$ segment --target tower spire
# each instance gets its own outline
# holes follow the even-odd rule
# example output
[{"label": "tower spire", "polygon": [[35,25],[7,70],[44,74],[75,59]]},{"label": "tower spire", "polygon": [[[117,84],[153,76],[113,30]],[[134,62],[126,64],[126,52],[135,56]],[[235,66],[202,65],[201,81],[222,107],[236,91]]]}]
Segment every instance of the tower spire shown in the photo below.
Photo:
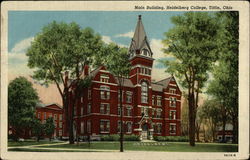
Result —
[{"label": "tower spire", "polygon": [[142,21],[142,16],[140,15],[138,15],[138,19],[134,34],[132,39],[131,44],[129,49],[130,55],[134,55],[133,56],[141,53],[142,49],[147,49],[149,52],[150,57],[152,56],[152,52],[148,42],[146,34]]}]

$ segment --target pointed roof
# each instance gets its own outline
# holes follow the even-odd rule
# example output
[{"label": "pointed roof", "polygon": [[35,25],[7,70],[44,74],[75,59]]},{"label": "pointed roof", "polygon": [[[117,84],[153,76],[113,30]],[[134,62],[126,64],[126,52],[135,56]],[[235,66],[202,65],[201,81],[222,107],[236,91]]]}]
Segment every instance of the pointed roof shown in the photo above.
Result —
[{"label": "pointed roof", "polygon": [[138,18],[137,25],[134,33],[133,40],[135,43],[135,49],[140,49],[140,48],[145,40],[146,39],[146,35],[143,24],[142,25],[141,15],[139,15]]},{"label": "pointed roof", "polygon": [[148,42],[146,33],[141,19],[141,14],[140,16],[139,14],[137,23],[136,28],[134,34],[134,35],[131,42],[130,49],[129,49],[130,51],[134,50],[134,51],[142,49],[144,47],[148,48],[152,54],[152,52]]}]

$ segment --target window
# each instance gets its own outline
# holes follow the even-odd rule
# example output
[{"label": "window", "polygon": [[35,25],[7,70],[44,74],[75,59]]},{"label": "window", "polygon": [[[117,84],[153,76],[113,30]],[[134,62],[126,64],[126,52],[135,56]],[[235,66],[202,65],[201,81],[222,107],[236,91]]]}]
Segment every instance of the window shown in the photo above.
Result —
[{"label": "window", "polygon": [[118,106],[118,115],[121,115],[121,107]]},{"label": "window", "polygon": [[52,113],[49,113],[48,117],[52,117]]},{"label": "window", "polygon": [[133,132],[132,131],[132,122],[127,122],[126,132],[129,133]]},{"label": "window", "polygon": [[119,132],[120,134],[121,130],[121,121],[118,121],[117,128],[117,132]]},{"label": "window", "polygon": [[40,120],[40,112],[38,112],[38,117]]},{"label": "window", "polygon": [[147,49],[143,49],[142,52],[144,56],[149,56],[148,50]]},{"label": "window", "polygon": [[102,103],[100,105],[100,113],[103,114],[110,114],[110,104],[106,104]]},{"label": "window", "polygon": [[100,120],[100,133],[109,133],[110,129],[110,121],[108,120]]},{"label": "window", "polygon": [[57,120],[57,114],[54,114],[54,120]]},{"label": "window", "polygon": [[175,120],[176,118],[176,111],[172,110],[170,110],[170,114],[169,117],[171,120]]},{"label": "window", "polygon": [[102,86],[101,85],[100,90],[101,99],[106,99],[106,100],[110,99],[110,88],[107,86]]},{"label": "window", "polygon": [[157,106],[161,106],[162,105],[161,102],[161,96],[157,96]]},{"label": "window", "polygon": [[156,118],[161,118],[162,114],[162,110],[161,109],[157,109]]},{"label": "window", "polygon": [[176,89],[172,88],[170,88],[169,91],[169,93],[174,94],[176,94]]},{"label": "window", "polygon": [[84,122],[81,122],[81,132],[83,135],[84,131]]},{"label": "window", "polygon": [[89,102],[87,109],[87,114],[91,113],[91,104]]},{"label": "window", "polygon": [[147,118],[148,114],[148,108],[147,107],[143,107],[142,106],[141,111],[142,116],[146,116]]},{"label": "window", "polygon": [[169,128],[170,134],[176,134],[176,124],[170,124],[170,130]]},{"label": "window", "polygon": [[130,106],[126,108],[127,117],[128,116],[132,116],[132,108]]},{"label": "window", "polygon": [[62,130],[59,130],[59,136],[62,136]]},{"label": "window", "polygon": [[91,99],[91,89],[88,89],[88,99]]},{"label": "window", "polygon": [[59,115],[59,119],[61,122],[62,118],[62,114]]},{"label": "window", "polygon": [[156,123],[158,124],[154,124],[154,132],[160,134],[162,131],[162,124],[160,123]]},{"label": "window", "polygon": [[146,82],[142,82],[141,87],[141,103],[147,103],[148,101],[148,84]]},{"label": "window", "polygon": [[81,97],[81,103],[83,103],[83,97]]},{"label": "window", "polygon": [[155,105],[155,96],[153,94],[152,99],[152,105]]},{"label": "window", "polygon": [[54,123],[55,128],[57,128],[57,122],[55,120]]},{"label": "window", "polygon": [[46,112],[44,112],[44,120],[48,119],[46,117]]},{"label": "window", "polygon": [[162,131],[162,124],[160,123],[158,124],[157,125],[157,133],[161,133]]},{"label": "window", "polygon": [[85,114],[84,113],[84,108],[85,107],[81,106],[81,115]]},{"label": "window", "polygon": [[126,101],[127,103],[131,103],[132,101],[132,92],[126,92]]},{"label": "window", "polygon": [[90,133],[91,133],[91,121],[89,119],[87,122],[87,132]]},{"label": "window", "polygon": [[62,128],[62,122],[59,122],[59,128]]},{"label": "window", "polygon": [[154,119],[155,115],[155,108],[153,108],[152,111],[152,116]]},{"label": "window", "polygon": [[140,68],[140,73],[146,75],[151,75],[151,69],[143,67]]},{"label": "window", "polygon": [[105,74],[101,74],[100,79],[101,82],[108,83],[109,81],[109,76]]},{"label": "window", "polygon": [[176,98],[174,97],[170,97],[170,107],[176,107]]}]

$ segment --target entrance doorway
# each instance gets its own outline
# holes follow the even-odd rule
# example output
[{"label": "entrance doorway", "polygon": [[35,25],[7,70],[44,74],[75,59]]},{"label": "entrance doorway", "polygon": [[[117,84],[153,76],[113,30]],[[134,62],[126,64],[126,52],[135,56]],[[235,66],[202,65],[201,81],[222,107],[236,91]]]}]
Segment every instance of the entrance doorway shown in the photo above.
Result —
[{"label": "entrance doorway", "polygon": [[142,140],[144,140],[148,139],[148,126],[145,122],[142,126]]}]

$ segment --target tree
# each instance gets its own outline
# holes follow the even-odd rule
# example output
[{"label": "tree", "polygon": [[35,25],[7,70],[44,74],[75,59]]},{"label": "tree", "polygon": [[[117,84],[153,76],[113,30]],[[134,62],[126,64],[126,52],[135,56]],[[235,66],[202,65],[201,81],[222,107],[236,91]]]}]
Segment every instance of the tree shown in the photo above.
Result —
[{"label": "tree", "polygon": [[74,144],[73,125],[73,117],[75,101],[77,100],[77,97],[73,97],[71,101],[73,105],[72,109],[69,110],[69,106],[70,90],[72,87],[77,88],[85,80],[82,76],[83,69],[85,65],[91,65],[96,57],[100,52],[103,45],[100,35],[97,34],[90,28],[81,29],[80,26],[75,23],[65,24],[67,23],[58,23],[54,21],[43,28],[41,33],[37,34],[31,46],[28,50],[26,54],[29,57],[28,62],[28,67],[37,69],[34,72],[33,78],[39,81],[43,84],[49,85],[47,84],[55,83],[60,94],[62,99],[63,108],[65,113],[65,121],[66,125],[65,127],[69,134],[69,140],[70,144]]},{"label": "tree", "polygon": [[[233,126],[233,142],[236,143],[238,142],[238,84],[239,80],[238,79],[239,75],[238,71],[239,51],[239,13],[235,11],[229,12],[217,12],[217,20],[220,27],[220,38],[217,42],[219,47],[218,47],[220,52],[219,56],[218,63],[214,68],[213,72],[214,80],[210,83],[208,91],[210,94],[221,100],[224,112],[223,112],[223,130],[225,133],[225,127],[228,116],[231,117],[232,122]],[[225,140],[225,134],[222,139]]]},{"label": "tree", "polygon": [[163,42],[166,48],[162,49],[167,55],[171,55],[175,57],[175,59],[171,61],[169,60],[163,61],[167,67],[167,72],[174,74],[178,78],[180,83],[183,87],[187,89],[189,112],[189,140],[191,146],[195,146],[195,123],[197,107],[198,107],[199,95],[202,91],[204,85],[208,78],[208,72],[211,68],[212,64],[216,61],[217,57],[217,46],[214,40],[217,35],[217,25],[215,20],[213,16],[208,13],[204,12],[188,12],[183,15],[173,16],[171,20],[176,25],[165,34],[165,38]]},{"label": "tree", "polygon": [[39,99],[36,90],[32,87],[32,83],[28,81],[25,77],[18,77],[9,83],[8,88],[8,122],[10,127],[11,125],[15,140],[19,140],[18,139],[22,133],[23,129],[28,128],[31,126],[34,116],[35,106]]},{"label": "tree", "polygon": [[182,92],[184,99],[182,104],[181,113],[181,126],[182,136],[188,136],[188,132],[189,128],[188,123],[188,104],[186,96],[187,98],[187,96],[185,92]]},{"label": "tree", "polygon": [[210,131],[212,135],[211,136],[211,140],[214,141],[216,140],[216,133],[218,125],[219,124],[221,123],[222,119],[221,108],[221,104],[218,100],[214,99],[210,99],[212,100],[206,100],[202,106],[201,107],[199,116],[203,118],[201,119],[204,119],[205,123]]},{"label": "tree", "polygon": [[[115,44],[111,43],[111,44],[107,46],[107,51],[110,53],[108,54],[106,62],[108,70],[115,76],[116,76],[118,80],[119,94],[122,95],[124,80],[129,74],[130,70],[129,55],[126,48],[121,48]],[[123,152],[123,137],[124,133],[123,128],[123,111],[122,100],[122,96],[120,96],[120,104],[121,112],[120,117],[121,125],[120,130],[121,128],[120,135],[120,152]]]},{"label": "tree", "polygon": [[44,124],[42,124],[40,120],[36,118],[34,118],[32,122],[32,132],[37,138],[37,142],[39,142],[39,141],[43,135],[44,133]]},{"label": "tree", "polygon": [[47,119],[45,124],[44,125],[44,131],[45,135],[49,137],[49,138],[51,142],[51,138],[54,132],[55,128],[54,121],[52,117],[51,117]]}]

